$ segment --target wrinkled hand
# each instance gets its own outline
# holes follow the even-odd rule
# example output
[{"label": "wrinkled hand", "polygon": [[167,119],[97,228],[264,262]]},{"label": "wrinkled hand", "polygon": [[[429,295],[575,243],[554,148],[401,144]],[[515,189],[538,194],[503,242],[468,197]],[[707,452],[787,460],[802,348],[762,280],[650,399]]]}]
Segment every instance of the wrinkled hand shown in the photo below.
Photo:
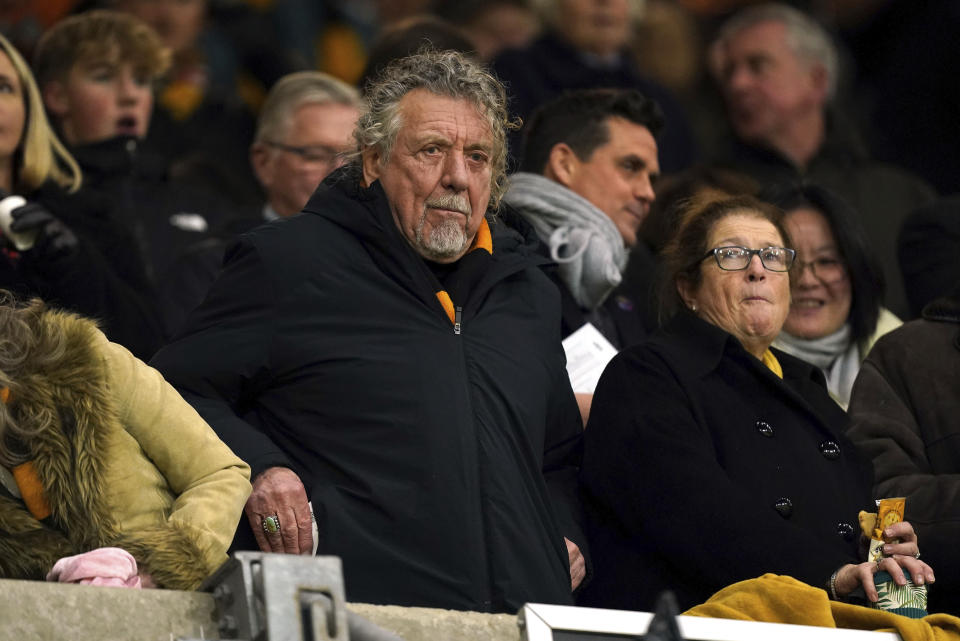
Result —
[{"label": "wrinkled hand", "polygon": [[[282,467],[272,467],[259,474],[252,484],[253,488],[244,510],[261,551],[296,554],[308,554],[312,552],[312,526],[309,507],[305,489],[300,479],[292,470]],[[280,531],[276,533],[267,533],[263,527],[263,518],[276,515],[279,519]]]},{"label": "wrinkled hand", "polygon": [[37,229],[38,233],[34,246],[30,251],[37,255],[52,259],[59,258],[72,254],[78,246],[78,239],[71,229],[41,205],[37,203],[28,203],[11,211],[11,232],[22,233]]},{"label": "wrinkled hand", "polygon": [[886,570],[897,585],[906,585],[905,571],[909,574],[914,584],[918,586],[935,582],[935,575],[929,565],[915,557],[919,552],[917,537],[910,522],[901,522],[888,526],[883,533],[885,542],[900,538],[900,543],[886,543],[883,547],[884,557],[879,564],[868,561],[857,565],[847,564],[838,571],[835,585],[838,596],[845,596],[862,585],[867,598],[872,602],[876,602],[878,598],[873,576],[878,570]]},{"label": "wrinkled hand", "polygon": [[567,538],[564,539],[567,548],[570,571],[571,583],[571,591],[575,590],[583,580],[586,574],[585,560],[578,546]]}]

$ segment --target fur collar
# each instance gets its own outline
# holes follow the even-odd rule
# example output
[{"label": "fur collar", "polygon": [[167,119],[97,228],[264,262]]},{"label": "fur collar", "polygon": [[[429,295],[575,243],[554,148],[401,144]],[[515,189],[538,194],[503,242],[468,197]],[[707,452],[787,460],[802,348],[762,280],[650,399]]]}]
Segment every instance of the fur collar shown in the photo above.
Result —
[{"label": "fur collar", "polygon": [[107,461],[107,436],[113,431],[123,429],[109,389],[104,361],[96,346],[104,340],[93,322],[72,314],[49,310],[42,313],[36,325],[37,340],[11,390],[9,409],[20,425],[37,430],[29,443],[32,459],[53,514],[41,523],[32,517],[21,502],[11,497],[0,497],[0,572],[7,578],[42,578],[56,558],[110,545],[127,548],[161,586],[185,589],[196,587],[206,574],[199,546],[184,533],[166,525],[147,532],[121,532],[108,507],[103,482]]}]

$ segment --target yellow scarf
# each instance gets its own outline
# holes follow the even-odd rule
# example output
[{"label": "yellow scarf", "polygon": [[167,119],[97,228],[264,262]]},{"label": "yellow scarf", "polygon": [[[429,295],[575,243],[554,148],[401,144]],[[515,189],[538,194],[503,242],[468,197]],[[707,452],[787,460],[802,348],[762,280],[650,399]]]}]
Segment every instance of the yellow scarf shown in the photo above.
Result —
[{"label": "yellow scarf", "polygon": [[[467,253],[479,249],[485,250],[492,255],[492,236],[486,219],[482,219],[474,240]],[[456,325],[456,315],[454,303],[448,293],[444,290],[440,290],[435,293],[438,299],[452,324]]]},{"label": "yellow scarf", "polygon": [[770,349],[767,349],[763,354],[761,359],[764,365],[765,365],[777,376],[781,379],[783,378],[783,372],[780,364]]}]

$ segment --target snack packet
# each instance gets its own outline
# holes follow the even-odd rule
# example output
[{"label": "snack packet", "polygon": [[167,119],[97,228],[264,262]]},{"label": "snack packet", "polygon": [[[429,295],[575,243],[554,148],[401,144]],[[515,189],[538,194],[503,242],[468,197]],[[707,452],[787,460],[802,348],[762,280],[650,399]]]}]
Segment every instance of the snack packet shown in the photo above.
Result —
[{"label": "snack packet", "polygon": [[[878,501],[878,511],[876,521],[870,535],[870,544],[867,561],[877,562],[883,557],[882,548],[885,543],[882,531],[892,524],[902,522],[904,518],[905,502],[904,497],[882,499]],[[899,539],[890,542],[899,543]]]},{"label": "snack packet", "polygon": [[[880,570],[873,575],[879,598],[876,603],[869,603],[870,607],[892,612],[913,618],[919,618],[926,616],[927,596],[926,586],[915,586],[906,571],[907,585],[898,586],[887,571]],[[859,519],[861,530],[870,540],[868,560],[877,564],[883,557],[883,530],[892,524],[904,521],[905,505],[905,497],[898,497],[878,500],[878,513],[860,512]],[[890,542],[899,542],[897,539]]]}]

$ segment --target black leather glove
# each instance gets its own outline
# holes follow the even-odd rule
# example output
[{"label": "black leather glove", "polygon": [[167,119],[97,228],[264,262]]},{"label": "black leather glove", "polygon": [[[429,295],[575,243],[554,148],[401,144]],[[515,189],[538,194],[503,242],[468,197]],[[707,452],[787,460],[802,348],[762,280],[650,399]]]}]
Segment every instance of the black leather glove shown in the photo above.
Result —
[{"label": "black leather glove", "polygon": [[69,227],[40,204],[31,202],[12,210],[10,230],[14,232],[24,232],[37,229],[38,233],[34,246],[30,251],[34,256],[49,259],[58,259],[71,255],[76,252],[79,242],[76,236]]}]

